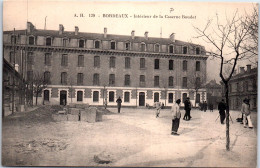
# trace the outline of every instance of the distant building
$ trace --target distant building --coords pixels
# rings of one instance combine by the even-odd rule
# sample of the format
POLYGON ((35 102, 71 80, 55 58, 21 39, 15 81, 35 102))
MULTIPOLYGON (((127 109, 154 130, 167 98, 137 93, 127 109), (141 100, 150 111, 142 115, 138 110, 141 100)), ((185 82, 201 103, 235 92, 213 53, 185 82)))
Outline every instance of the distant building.
MULTIPOLYGON (((203 88, 199 89, 197 95, 190 91, 189 80, 196 72, 196 80, 204 84, 206 80, 206 62, 208 57, 203 46, 187 42, 180 41, 175 39, 175 35, 171 34, 169 38, 159 38, 149 37, 146 31, 143 37, 135 36, 135 31, 132 31, 130 35, 113 35, 107 33, 107 28, 104 28, 104 33, 84 33, 80 32, 78 27, 75 27, 75 31, 64 31, 63 25, 59 25, 59 30, 44 30, 36 29, 32 23, 28 22, 26 30, 17 30, 16 33, 20 36, 16 41, 16 48, 26 55, 27 68, 26 77, 29 82, 35 72, 40 72, 48 83, 48 87, 44 89, 38 100, 47 104, 80 103, 88 103, 91 105, 103 105, 106 98, 109 106, 115 106, 117 97, 121 96, 122 100, 122 106, 145 106, 146 104, 153 105, 157 100, 167 106, 171 106, 177 98, 181 99, 183 104, 186 97, 190 97, 191 101, 195 102, 195 96, 199 97, 199 101, 206 100, 206 90, 203 88)), ((4 47, 4 57, 8 60, 12 60, 13 45, 11 43, 13 35, 13 31, 6 31, 3 33, 4 47)))
MULTIPOLYGON (((247 69, 245 71, 244 67, 240 67, 239 72, 239 73, 234 72, 233 76, 229 82, 229 103, 230 109, 235 110, 240 110, 241 108, 242 101, 246 98, 250 99, 250 106, 251 110, 257 110, 257 68, 255 68, 251 69, 251 65, 247 65, 247 69)), ((224 86, 222 83, 222 96, 225 97, 224 86)))
POLYGON ((222 98, 222 94, 221 92, 222 88, 221 85, 216 82, 216 80, 212 80, 205 85, 205 86, 207 93, 207 103, 208 105, 212 104, 215 109, 218 107, 218 103, 220 102, 222 98))

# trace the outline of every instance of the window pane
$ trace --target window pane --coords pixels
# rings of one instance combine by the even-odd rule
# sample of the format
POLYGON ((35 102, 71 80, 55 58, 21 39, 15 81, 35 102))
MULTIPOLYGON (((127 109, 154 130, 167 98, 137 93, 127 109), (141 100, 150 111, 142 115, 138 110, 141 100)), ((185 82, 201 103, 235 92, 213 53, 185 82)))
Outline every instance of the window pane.
POLYGON ((173 65, 174 61, 173 60, 169 60, 169 70, 173 70, 173 65))
POLYGON ((160 64, 159 59, 155 59, 154 64, 154 69, 159 69, 159 62, 160 64))
POLYGON ((184 48, 183 46, 183 54, 187 54, 187 49, 189 49, 185 46, 184 48))
POLYGON ((93 85, 99 85, 99 74, 94 74, 93 77, 93 85))
POLYGON ((145 44, 141 44, 141 51, 145 51, 145 44))
POLYGON ((185 59, 183 62, 183 71, 187 71, 187 61, 185 59))
POLYGON ((79 40, 79 48, 84 48, 84 40, 79 40))
POLYGON ((28 55, 27 60, 28 64, 33 65, 34 63, 34 57, 32 52, 28 52, 28 55))
POLYGON ((114 85, 115 83, 115 74, 110 74, 109 77, 109 85, 114 85))
POLYGON ((109 102, 114 102, 114 92, 110 91, 112 92, 109 92, 109 102))
POLYGON ((129 86, 130 84, 130 75, 125 75, 125 86, 129 86))
POLYGON ((143 87, 145 86, 145 76, 144 75, 140 75, 140 86, 143 87))
POLYGON ((50 72, 46 71, 45 73, 44 71, 44 82, 48 84, 50 84, 50 72))
POLYGON ((78 73, 77 76, 77 84, 79 85, 83 85, 83 73, 78 73))
POLYGON ((99 92, 98 91, 94 91, 93 94, 93 102, 98 102, 99 100, 99 92))
POLYGON ((155 46, 155 52, 159 52, 159 47, 160 47, 157 43, 155 46))
POLYGON ((47 46, 51 46, 51 38, 46 38, 46 44, 47 46))
POLYGON ((186 102, 185 101, 187 98, 187 93, 183 93, 183 98, 182 102, 186 102))
POLYGON ((173 46, 169 46, 169 53, 173 53, 173 46))
POLYGON ((199 55, 200 53, 200 48, 198 46, 196 49, 196 54, 199 55))
POLYGON ((29 45, 34 45, 34 37, 29 37, 29 45))
POLYGON ((100 57, 99 56, 95 56, 94 59, 94 67, 100 67, 100 57))
POLYGON ((195 83, 195 87, 198 87, 196 88, 200 87, 201 82, 200 81, 200 77, 197 77, 195 83))
POLYGON ((196 71, 200 71, 200 61, 196 61, 196 71))
POLYGON ((115 68, 115 57, 110 57, 110 68, 115 68))
POLYGON ((45 65, 46 65, 50 66, 51 64, 51 54, 50 53, 46 53, 45 56, 45 65))
POLYGON ((155 93, 154 94, 154 102, 159 102, 159 93, 157 92, 155 93))
POLYGON ((173 87, 174 83, 173 85, 174 82, 173 79, 174 79, 171 75, 169 78, 169 87, 173 87))
POLYGON ((187 77, 183 77, 183 87, 187 87, 187 77))
POLYGON ((61 75, 61 84, 67 84, 67 73, 66 72, 62 72, 61 75))
POLYGON ((125 59, 125 68, 128 68, 126 69, 130 68, 130 59, 131 58, 127 57, 125 59))
POLYGON ((140 67, 141 69, 145 68, 145 58, 140 58, 140 67))
POLYGON ((99 41, 95 41, 95 48, 100 48, 100 42, 99 41))
POLYGON ((111 42, 111 49, 115 49, 115 42, 111 42))
POLYGON ((130 50, 130 43, 125 43, 125 48, 126 50, 130 50))
POLYGON ((155 87, 159 86, 159 76, 155 76, 154 79, 154 85, 155 87))
POLYGON ((125 92, 124 95, 124 102, 129 102, 130 98, 130 93, 129 92, 125 92))
POLYGON ((77 91, 77 101, 83 101, 83 91, 77 91))
POLYGON ((83 55, 79 55, 78 58, 78 67, 84 67, 84 56, 83 55))
POLYGON ((65 53, 64 55, 63 53, 61 61, 61 66, 67 66, 68 64, 68 57, 65 53))

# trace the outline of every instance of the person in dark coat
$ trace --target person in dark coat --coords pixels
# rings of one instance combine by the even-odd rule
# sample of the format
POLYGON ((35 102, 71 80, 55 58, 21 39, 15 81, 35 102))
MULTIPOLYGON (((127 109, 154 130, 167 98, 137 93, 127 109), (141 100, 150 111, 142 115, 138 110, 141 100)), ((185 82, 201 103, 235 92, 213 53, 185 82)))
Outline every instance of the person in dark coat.
POLYGON ((190 99, 188 96, 184 103, 184 106, 185 114, 183 119, 186 120, 190 120, 191 116, 190 117, 191 105, 190 99))
POLYGON ((207 108, 207 103, 208 102, 204 101, 204 112, 206 112, 207 108))
POLYGON ((120 97, 119 95, 119 97, 116 101, 117 103, 118 113, 120 113, 121 105, 122 101, 120 97))
POLYGON ((224 124, 225 116, 226 116, 225 112, 226 108, 226 105, 223 98, 222 101, 218 104, 218 108, 220 116, 220 120, 221 124, 224 124))

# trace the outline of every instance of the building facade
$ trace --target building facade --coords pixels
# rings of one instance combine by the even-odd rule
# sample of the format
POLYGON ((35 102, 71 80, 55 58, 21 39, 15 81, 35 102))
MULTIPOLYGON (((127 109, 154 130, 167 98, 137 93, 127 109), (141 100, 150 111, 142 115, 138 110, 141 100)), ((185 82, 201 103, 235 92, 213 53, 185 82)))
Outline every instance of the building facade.
MULTIPOLYGON (((59 25, 59 30, 37 30, 32 23, 28 22, 26 30, 20 30, 16 31, 19 37, 16 41, 17 50, 21 50, 21 54, 25 54, 27 64, 26 71, 26 77, 29 82, 35 73, 40 73, 48 83, 48 87, 44 89, 38 100, 46 104, 81 103, 88 103, 91 105, 103 105, 106 100, 109 106, 116 106, 116 99, 120 96, 122 99, 122 106, 140 106, 153 105, 155 101, 163 102, 165 106, 171 106, 179 97, 182 101, 188 96, 194 104, 195 96, 189 81, 196 73, 196 80, 205 83, 206 79, 206 61, 208 57, 203 46, 176 40, 174 34, 167 38, 158 38, 148 37, 148 32, 145 32, 144 37, 136 36, 133 30, 129 36, 121 35, 112 35, 107 33, 107 28, 104 28, 104 34, 90 33, 83 33, 79 32, 79 28, 75 26, 75 32, 64 31, 63 25, 59 25)), ((4 42, 4 58, 11 61, 13 47, 12 42, 13 31, 5 31, 3 36, 4 42)), ((200 88, 197 96, 201 101, 206 100, 206 89, 200 88)))
POLYGON ((215 81, 217 80, 212 80, 205 85, 205 86, 207 93, 207 102, 210 106, 210 104, 213 105, 213 108, 216 109, 218 108, 218 103, 221 101, 222 97, 222 86, 215 81))
MULTIPOLYGON (((247 69, 245 71, 244 67, 240 67, 239 71, 235 71, 230 81, 229 82, 229 103, 230 109, 235 110, 240 110, 241 108, 242 103, 245 98, 248 98, 250 101, 250 109, 253 110, 257 110, 257 68, 251 68, 251 65, 247 65, 247 69)), ((223 97, 225 96, 224 87, 223 83, 222 85, 222 93, 223 97)))

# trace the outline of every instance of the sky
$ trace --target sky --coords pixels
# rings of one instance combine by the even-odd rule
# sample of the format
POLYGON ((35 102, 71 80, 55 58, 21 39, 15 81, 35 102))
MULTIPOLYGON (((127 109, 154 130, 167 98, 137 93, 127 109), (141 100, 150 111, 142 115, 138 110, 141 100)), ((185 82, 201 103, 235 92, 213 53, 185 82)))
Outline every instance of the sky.
MULTIPOLYGON (((130 35, 132 30, 135 30, 135 36, 144 36, 145 31, 149 32, 149 37, 158 37, 169 38, 170 33, 175 33, 175 38, 178 40, 191 42, 205 46, 206 50, 210 51, 211 47, 201 39, 194 38, 198 35, 197 34, 193 27, 204 28, 208 20, 214 18, 217 13, 221 20, 231 17, 235 13, 236 9, 241 16, 246 12, 251 13, 254 3, 216 2, 171 2, 167 1, 161 2, 126 2, 122 1, 118 2, 84 1, 70 1, 66 0, 44 1, 37 0, 19 1, 8 0, 3 2, 3 30, 25 29, 27 20, 33 23, 37 29, 44 29, 45 19, 46 17, 46 29, 53 30, 58 30, 59 24, 63 24, 65 31, 74 31, 74 27, 78 25, 80 33, 81 32, 103 33, 105 26, 107 29, 108 34, 113 34, 130 35), (116 14, 129 18, 112 18, 106 17, 110 14, 116 14), (149 16, 152 18, 134 18, 135 15, 149 16), (85 17, 79 17, 81 13, 85 17)), ((215 59, 214 60, 208 59, 207 66, 208 73, 207 80, 216 79, 216 81, 221 81, 218 74, 220 61, 215 59)), ((247 62, 241 62, 238 66, 243 66, 247 64, 247 62)))

